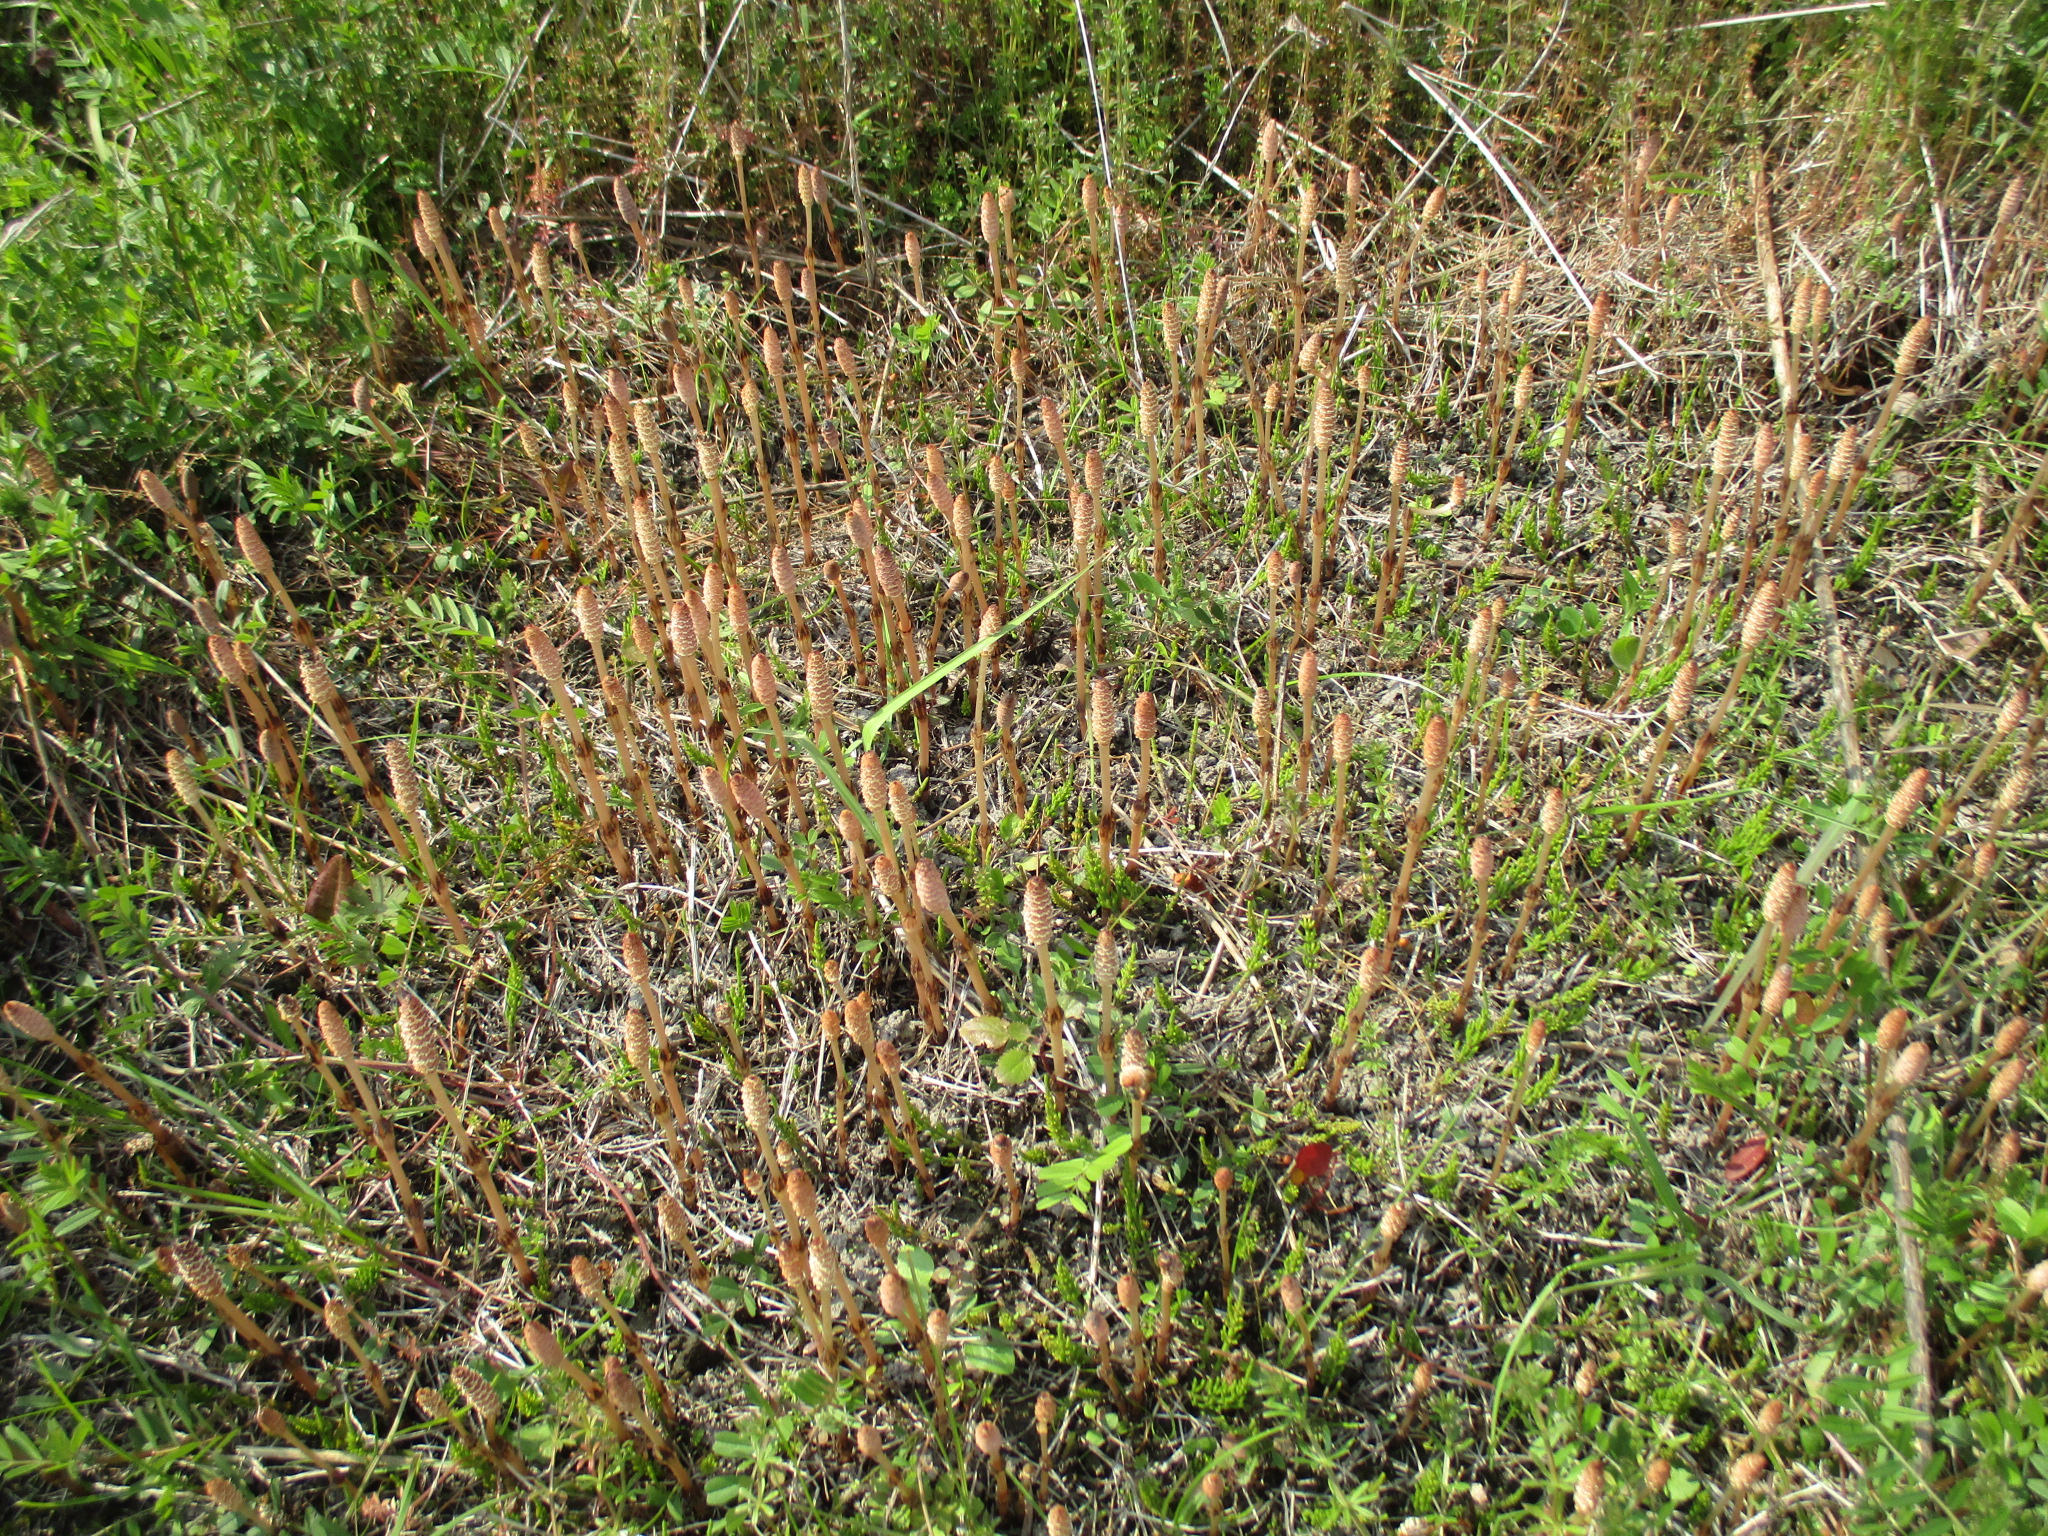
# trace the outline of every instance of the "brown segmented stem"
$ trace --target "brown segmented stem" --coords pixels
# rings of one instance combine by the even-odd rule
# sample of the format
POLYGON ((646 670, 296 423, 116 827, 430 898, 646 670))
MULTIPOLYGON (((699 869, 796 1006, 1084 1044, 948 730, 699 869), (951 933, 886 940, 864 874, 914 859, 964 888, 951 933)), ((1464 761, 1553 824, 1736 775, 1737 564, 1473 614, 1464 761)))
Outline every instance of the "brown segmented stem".
POLYGON ((799 833, 808 831, 809 819, 804 797, 797 776, 797 762, 784 729, 779 703, 779 689, 773 666, 764 653, 756 652, 749 667, 750 691, 769 724, 771 740, 775 749, 775 766, 783 787, 784 800, 790 821, 799 833))
POLYGON ((569 1357, 556 1336, 544 1323, 534 1320, 525 1324, 524 1339, 529 1351, 539 1364, 568 1376, 576 1384, 592 1407, 597 1410, 614 1436, 623 1444, 631 1444, 634 1435, 609 1399, 603 1387, 569 1357))
POLYGON ((633 859, 618 831, 618 821, 612 817, 610 794, 598 769, 598 755, 570 696, 559 652, 540 625, 526 625, 526 653, 549 688, 562 729, 569 735, 569 747, 590 794, 600 840, 620 881, 633 881, 633 859))
POLYGON ((1023 779, 1014 731, 1016 702, 1014 693, 1005 693, 998 701, 997 716, 1000 747, 1010 779, 1013 811, 1021 820, 1028 814, 1030 799, 1023 779))
MULTIPOLYGON (((795 288, 789 263, 778 260, 773 268, 774 290, 783 314, 791 344, 787 356, 795 378, 804 432, 804 438, 813 474, 819 473, 822 460, 817 422, 810 397, 806 357, 794 309, 795 288)), ((814 563, 807 530, 804 542, 805 564, 814 563)))
POLYGON ((1533 389, 1533 365, 1525 364, 1518 375, 1513 392, 1513 413, 1507 438, 1495 463, 1492 478, 1492 485, 1483 519, 1479 542, 1482 552, 1490 545, 1496 524, 1500 499, 1507 483, 1508 466, 1512 463, 1527 414, 1533 389))
POLYGON ((1261 683, 1254 688, 1252 712, 1260 765, 1260 785, 1262 798, 1270 802, 1273 790, 1273 770, 1275 759, 1275 714, 1273 706, 1273 691, 1261 683))
POLYGON ((1329 850, 1317 910, 1318 921, 1335 893, 1340 860, 1347 836, 1348 784, 1350 766, 1354 753, 1354 723, 1349 711, 1341 711, 1333 718, 1331 730, 1331 767, 1333 778, 1333 807, 1329 850))
POLYGON ((351 713, 318 652, 310 650, 301 659, 301 676, 305 691, 343 752, 365 798, 383 826, 401 862, 410 862, 411 851, 397 824, 388 801, 364 759, 361 741, 351 713))
POLYGON ((762 403, 758 386, 750 373, 743 378, 740 394, 753 442, 755 466, 771 543, 782 543, 783 535, 776 506, 766 449, 766 440, 762 423, 762 403))
POLYGON ((399 996, 397 1012, 400 1036, 408 1057, 441 1114, 489 1208, 498 1241, 510 1259, 521 1283, 531 1289, 537 1276, 509 1216, 487 1159, 469 1134, 460 1111, 450 1097, 442 1080, 442 1059, 438 1022, 414 992, 406 991, 399 996))
POLYGON ((229 843, 206 806, 193 762, 181 749, 172 748, 165 755, 166 772, 177 797, 192 813, 211 843, 227 865, 232 879, 259 922, 280 937, 286 932, 285 924, 273 913, 256 888, 237 850, 229 843))
POLYGON ((1445 776, 1449 750, 1448 724, 1442 715, 1432 717, 1425 728, 1422 747, 1424 782, 1408 824, 1408 837, 1402 865, 1389 905, 1389 914, 1382 945, 1390 954, 1398 947, 1401 923, 1412 877, 1445 776))
MULTIPOLYGON (((745 739, 736 693, 726 667, 724 650, 718 619, 726 604, 728 588, 719 572, 707 570, 702 592, 691 594, 687 600, 690 622, 697 649, 717 696, 718 715, 723 722, 721 739, 730 743, 733 764, 741 771, 751 771, 753 761, 745 739)), ((720 773, 728 771, 721 763, 720 773)))
MULTIPOLYGON (((1611 296, 1603 290, 1595 298, 1587 324, 1587 337, 1559 448, 1548 514, 1549 524, 1554 525, 1558 519, 1562 497, 1570 479, 1570 456, 1583 416, 1585 403, 1593 378, 1593 366, 1604 340, 1611 304, 1611 296)), ((1546 525, 1545 542, 1550 537, 1546 525)))
POLYGON ((1915 866, 1908 878, 1908 885, 1916 885, 1925 880, 1931 868, 1936 851, 1946 836, 1961 805, 1989 769, 1997 752, 2005 740, 2024 718, 2031 703, 2030 689, 2023 684, 2008 695, 1994 721, 1992 730, 1964 778, 1941 807, 1929 837, 1929 850, 1915 866))
POLYGON ((679 1179, 687 1180, 690 1173, 688 1160, 678 1135, 676 1117, 660 1080, 649 1080, 655 1064, 647 1016, 640 1009, 629 1010, 623 1030, 623 1049, 631 1068, 648 1091, 649 1104, 672 1165, 679 1179))
POLYGON ((1780 599, 1780 588, 1774 580, 1765 580, 1758 588, 1745 615, 1735 666, 1706 728, 1700 733, 1686 767, 1668 794, 1670 801, 1681 800, 1697 778, 1739 694, 1740 686, 1756 650, 1769 635, 1776 621, 1780 599))
POLYGON ((1001 629, 1001 612, 994 604, 983 609, 977 640, 989 647, 977 660, 974 667, 972 724, 973 782, 976 817, 976 841, 979 854, 986 861, 991 839, 986 774, 986 743, 984 722, 990 669, 994 658, 995 640, 1001 629))
POLYGON ((783 1215, 789 1242, 802 1241, 803 1232, 798 1214, 787 1186, 783 1166, 774 1146, 775 1130, 765 1086, 757 1075, 749 1074, 741 1083, 743 1118, 754 1137, 761 1156, 766 1183, 783 1215))
POLYGON ((2011 1055, 1999 1068, 1989 1083, 1983 1104, 1956 1141, 1945 1167, 1945 1176, 1955 1179, 1976 1150, 1987 1126, 2000 1105, 2012 1099, 2033 1072, 2034 1063, 2021 1055, 2011 1055))
POLYGON ((250 1346, 279 1364, 307 1396, 318 1400, 325 1395, 293 1351, 282 1344, 250 1317, 231 1297, 217 1268, 196 1243, 184 1241, 158 1249, 160 1261, 171 1270, 250 1346))
POLYGON ((770 576, 777 594, 781 596, 789 609, 791 625, 797 640, 802 665, 807 668, 815 656, 810 633, 810 624, 802 597, 795 566, 785 547, 778 545, 770 553, 770 576))
POLYGON ((904 873, 907 901, 914 910, 924 911, 922 900, 923 890, 916 880, 915 871, 921 858, 917 835, 918 823, 915 806, 908 788, 900 779, 887 780, 885 795, 886 808, 900 838, 900 868, 904 873))
POLYGON ((435 1251, 428 1236, 423 1211, 406 1173, 393 1128, 383 1114, 381 1106, 358 1057, 352 1035, 342 1014, 331 1002, 323 999, 315 1010, 320 1035, 330 1054, 340 1059, 361 1102, 373 1142, 392 1177, 393 1192, 417 1252, 431 1257, 435 1251))
POLYGON ((210 587, 215 590, 227 585, 231 578, 211 529, 192 515, 189 509, 172 494, 159 476, 146 468, 138 472, 138 482, 148 499, 174 524, 183 530, 207 574, 210 587))
POLYGON ((1098 678, 1092 684, 1089 720, 1091 737, 1097 749, 1100 810, 1098 825, 1098 853, 1105 871, 1109 868, 1114 821, 1112 788, 1111 749, 1117 726, 1114 689, 1107 679, 1098 678))
POLYGON ((862 1054, 865 1071, 866 1101, 873 1119, 880 1124, 891 1141, 891 1157, 895 1157, 893 1142, 901 1139, 880 1066, 875 1057, 876 1040, 872 1026, 871 1000, 864 991, 847 1000, 844 1015, 845 1032, 851 1035, 862 1054))
POLYGON ((389 737, 384 745, 387 772, 393 785, 394 796, 413 836, 414 845, 433 898, 447 922, 459 949, 470 950, 471 942, 467 925, 455 907, 447 878, 432 850, 431 840, 425 824, 419 782, 404 741, 389 737))
POLYGON ((1084 176, 1082 182, 1082 203, 1088 227, 1086 258, 1093 314, 1098 328, 1106 328, 1109 324, 1103 275, 1100 187, 1091 172, 1084 176))
POLYGON ((1551 861, 1559 838, 1568 824, 1568 814, 1562 789, 1554 786, 1546 791, 1539 817, 1540 840, 1536 867, 1527 886, 1523 903, 1498 974, 1499 979, 1504 982, 1510 977, 1536 906, 1544 891, 1551 861))
POLYGON ((1098 933, 1093 955, 1093 972, 1098 991, 1100 1016, 1098 1043, 1098 1055, 1106 1070, 1114 1055, 1116 1039, 1114 1016, 1115 993, 1121 970, 1121 961, 1116 943, 1113 926, 1106 924, 1098 933))
POLYGON ((894 1043, 886 1039, 874 1042, 873 1058, 880 1067, 894 1097, 898 1123, 904 1137, 922 1191, 927 1201, 936 1199, 935 1185, 922 1149, 916 1118, 907 1095, 900 1055, 894 1043))
POLYGON ((1054 917, 1050 893, 1042 878, 1034 874, 1026 883, 1023 900, 1023 924, 1026 937, 1037 957, 1042 990, 1045 1027, 1051 1048, 1051 1079, 1056 1102, 1064 1109, 1065 1057, 1064 1014, 1061 1008, 1050 954, 1054 917))
POLYGON ((55 1045, 79 1070, 89 1076, 119 1102, 139 1127, 150 1136, 155 1151, 182 1184, 191 1184, 191 1173, 199 1166, 195 1155, 184 1139, 166 1125, 151 1106, 118 1081, 94 1055, 75 1044, 38 1010, 20 1001, 8 1001, 1 1012, 10 1026, 39 1043, 55 1045))
POLYGON ((703 1261, 695 1242, 690 1218, 684 1206, 675 1196, 664 1193, 657 1202, 658 1220, 663 1235, 683 1250, 691 1283, 707 1295, 711 1272, 703 1261))
POLYGON ((362 1370, 365 1380, 383 1407, 389 1412, 395 1405, 386 1386, 383 1371, 364 1351, 354 1326, 350 1311, 346 1303, 337 1298, 327 1300, 322 1309, 323 1324, 331 1335, 343 1344, 362 1370))
POLYGON ((1693 544, 1687 593, 1679 620, 1674 630, 1669 656, 1673 660, 1684 654, 1691 640, 1695 612, 1701 593, 1709 541, 1715 530, 1723 487, 1734 466, 1740 420, 1739 413, 1730 407, 1722 416, 1714 447, 1707 499, 1699 520, 1697 534, 1693 544))
POLYGON ((1887 805, 1884 830, 1866 851, 1855 873, 1832 904, 1828 917, 1816 942, 1816 947, 1824 948, 1833 938, 1849 915, 1862 888, 1873 876, 1891 844, 1923 801, 1931 777, 1928 769, 1921 767, 1914 770, 1894 793, 1887 805))
POLYGON ((1150 808, 1154 743, 1158 729, 1158 704, 1153 692, 1147 691, 1139 694, 1133 705, 1132 732, 1139 745, 1139 767, 1137 784, 1132 803, 1130 852, 1133 859, 1141 852, 1150 808))
POLYGON ((1623 838, 1624 850, 1631 848, 1649 811, 1663 762, 1675 733, 1684 726, 1689 717, 1699 675, 1697 661, 1688 659, 1675 677, 1666 703, 1665 722, 1654 742, 1648 763, 1636 794, 1637 806, 1632 814, 1623 838))
MULTIPOLYGON (((651 958, 639 933, 629 930, 621 938, 622 961, 640 999, 655 1050, 655 1061, 659 1074, 659 1090, 678 1134, 693 1123, 676 1075, 678 1056, 666 1024, 665 1008, 653 978, 651 958)), ((687 1170, 678 1157, 677 1166, 679 1176, 687 1177, 687 1170)))
POLYGON ((667 1387, 641 1335, 621 1313, 587 1257, 580 1254, 571 1259, 571 1277, 577 1289, 584 1299, 602 1312, 639 1367, 642 1377, 652 1392, 661 1421, 674 1422, 676 1411, 667 1387))
POLYGON ((252 520, 246 514, 236 517, 234 530, 237 544, 241 552, 285 610, 293 629, 295 640, 309 651, 318 652, 312 629, 280 580, 271 554, 252 520))
POLYGON ((1926 1074, 1932 1051, 1926 1041, 1914 1041, 1901 1051, 1883 1078, 1871 1085, 1867 1115, 1861 1127, 1846 1149, 1837 1171, 1844 1177, 1860 1176, 1867 1160, 1869 1144, 1879 1126, 1900 1100, 1926 1074))
POLYGON ((644 616, 636 612, 630 617, 628 628, 633 653, 642 668, 664 732, 670 744, 677 786, 683 800, 685 812, 694 823, 701 817, 701 809, 692 785, 691 764, 683 746, 669 698, 666 680, 662 673, 658 642, 654 631, 644 616))
POLYGON ((1382 949, 1368 944, 1360 953, 1356 984, 1339 1034, 1337 1048, 1331 1053, 1329 1077, 1322 1098, 1322 1105, 1326 1111, 1334 1106, 1341 1090, 1342 1080, 1354 1056, 1365 1012, 1384 977, 1385 963, 1382 949))
POLYGON ((912 894, 903 878, 902 870, 885 851, 871 866, 877 884, 895 909, 900 930, 910 957, 910 966, 922 1016, 932 1039, 943 1039, 947 1033, 938 987, 925 940, 922 918, 912 894))
POLYGON ((1296 793, 1281 861, 1283 868, 1292 866, 1300 827, 1308 809, 1309 787, 1314 751, 1314 700, 1319 684, 1319 660, 1314 646, 1305 646, 1301 653, 1296 673, 1296 690, 1301 710, 1301 724, 1296 747, 1296 793))
POLYGON ((1481 836, 1473 840, 1468 857, 1469 871, 1475 887, 1471 939, 1459 993, 1451 1013, 1452 1023, 1463 1023, 1473 993, 1486 935, 1486 924, 1490 905, 1492 881, 1495 871, 1495 853, 1490 837, 1481 836))
POLYGON ((1119 1411, 1127 1415, 1131 1412, 1131 1400, 1126 1394, 1116 1371, 1111 1349, 1111 1331, 1107 1316, 1101 1310, 1092 1308, 1084 1316, 1082 1327, 1083 1338, 1094 1348, 1097 1358, 1097 1374, 1119 1411))
POLYGON ((931 858, 922 858, 917 865, 914 876, 920 904, 926 912, 934 914, 950 932, 959 946, 983 1014, 1003 1017, 1003 1007, 990 988, 975 945, 964 924, 951 905, 943 878, 931 858))
POLYGON ((884 1369, 884 1363, 837 1253, 822 1235, 813 1235, 807 1249, 810 1278, 822 1319, 828 1329, 831 1325, 830 1298, 835 1294, 839 1297, 850 1328, 863 1351, 871 1381, 884 1369))
POLYGON ((1547 1038, 1547 1021, 1540 1019, 1532 1021, 1525 1034, 1514 1086, 1503 1117, 1501 1138, 1492 1167, 1491 1177, 1497 1182, 1504 1168, 1512 1138, 1528 1087, 1547 1038))

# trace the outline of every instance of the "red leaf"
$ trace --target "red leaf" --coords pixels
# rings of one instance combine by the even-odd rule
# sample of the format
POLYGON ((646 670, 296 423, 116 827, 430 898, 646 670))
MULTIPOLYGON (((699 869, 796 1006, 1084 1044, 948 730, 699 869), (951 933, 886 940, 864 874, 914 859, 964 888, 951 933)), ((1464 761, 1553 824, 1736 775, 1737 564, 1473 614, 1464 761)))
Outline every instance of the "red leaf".
POLYGON ((1325 1178, 1332 1168, 1335 1147, 1329 1142, 1310 1142, 1302 1145, 1293 1156, 1288 1176, 1291 1184, 1298 1187, 1311 1180, 1325 1178))
POLYGON ((1740 1184, 1755 1176, 1771 1158, 1771 1143, 1768 1137, 1759 1136, 1740 1145, 1729 1158, 1724 1168, 1724 1180, 1731 1185, 1740 1184))

